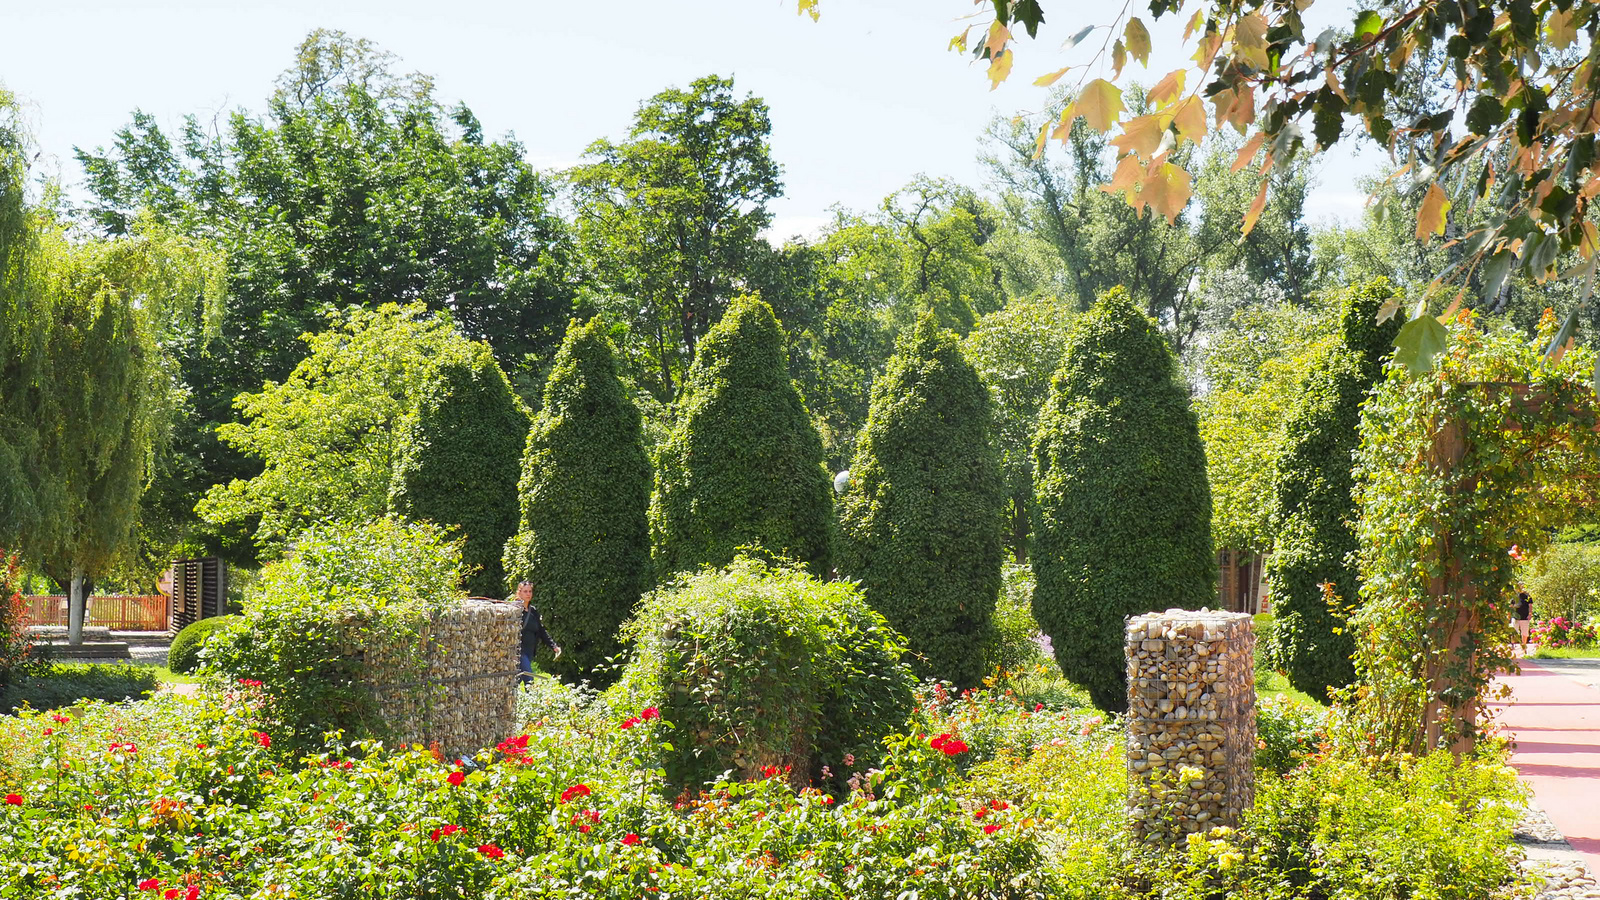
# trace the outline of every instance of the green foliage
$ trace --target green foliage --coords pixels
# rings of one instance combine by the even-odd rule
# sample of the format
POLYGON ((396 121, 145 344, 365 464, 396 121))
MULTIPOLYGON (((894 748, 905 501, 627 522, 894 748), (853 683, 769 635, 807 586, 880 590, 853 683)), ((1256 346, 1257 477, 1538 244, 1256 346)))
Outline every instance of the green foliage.
POLYGON ((306 337, 310 352, 283 383, 269 383, 258 393, 241 395, 236 403, 246 422, 225 424, 218 429, 220 438, 230 446, 261 461, 263 468, 255 477, 212 487, 196 510, 202 518, 221 526, 253 525, 256 545, 273 556, 302 530, 318 522, 360 521, 384 515, 388 508, 398 442, 407 416, 418 409, 438 368, 453 361, 466 364, 479 358, 473 344, 461 336, 448 316, 428 313, 421 305, 386 304, 370 310, 355 308, 331 320, 329 330, 306 337))
POLYGON ((912 673, 900 660, 906 645, 848 582, 819 582, 799 569, 773 568, 742 557, 726 569, 690 574, 648 596, 624 634, 635 650, 617 692, 640 706, 656 706, 677 731, 676 744, 661 748, 669 782, 692 790, 728 769, 748 778, 768 767, 791 767, 797 784, 818 775, 823 764, 837 766, 850 753, 861 771, 877 763, 882 737, 902 727, 911 708, 912 673))
POLYGON ((644 448, 640 413, 618 377, 615 352, 599 319, 584 324, 572 323, 546 383, 543 406, 533 425, 522 466, 520 530, 505 547, 505 570, 511 581, 531 580, 545 627, 565 652, 550 664, 560 676, 606 682, 611 676, 600 667, 623 649, 617 635, 652 580, 648 516, 652 472, 644 448))
POLYGON ((302 748, 320 747, 324 732, 341 728, 350 735, 386 734, 370 691, 357 681, 365 672, 363 657, 395 663, 397 683, 410 683, 425 666, 422 630, 432 616, 448 609, 462 597, 459 546, 447 542, 438 525, 378 519, 361 524, 316 526, 301 533, 285 558, 264 567, 247 592, 243 619, 236 627, 215 633, 207 644, 206 665, 232 678, 262 681, 266 713, 287 731, 283 738, 302 748))
POLYGON ((780 167, 771 159, 768 141, 771 126, 767 104, 753 95, 737 98, 732 79, 711 75, 693 81, 688 89, 668 88, 641 104, 625 142, 597 141, 586 150, 587 161, 566 173, 575 191, 578 236, 603 290, 603 304, 615 319, 629 325, 629 351, 658 397, 674 398, 707 330, 716 324, 752 270, 761 246, 760 233, 772 220, 765 204, 781 194, 780 167))
POLYGON ((867 600, 908 640, 917 673, 970 688, 986 674, 984 652, 1001 580, 1003 495, 996 456, 990 444, 991 418, 988 393, 962 355, 954 335, 938 327, 932 314, 923 314, 875 385, 873 405, 851 469, 851 487, 841 499, 839 569, 845 576, 859 579, 867 600))
POLYGON ((105 665, 56 663, 31 669, 0 690, 0 713, 8 713, 24 708, 51 710, 73 706, 85 701, 96 700, 111 702, 143 699, 156 691, 157 679, 149 667, 129 665, 105 665))
POLYGON ((1322 749, 1321 745, 1327 740, 1326 718, 1330 714, 1327 709, 1309 700, 1298 700, 1284 693, 1260 698, 1256 708, 1256 730, 1258 741, 1255 764, 1258 769, 1282 775, 1306 762, 1322 749))
POLYGON ((201 663, 200 652, 215 633, 235 627, 242 622, 242 617, 237 615, 225 615, 200 619, 186 626, 175 635, 169 647, 167 667, 174 672, 184 674, 195 674, 201 663))
POLYGON ((988 667, 1006 672, 1020 672, 1043 665, 1046 661, 1039 643, 1042 633, 1032 611, 1032 598, 1035 587, 1035 581, 1031 566, 1008 562, 1002 568, 1002 583, 996 604, 990 632, 990 642, 984 655, 988 667))
POLYGON ((1035 441, 1036 487, 1033 609, 1067 678, 1087 688, 1097 706, 1110 710, 1126 709, 1126 680, 1123 641, 1124 617, 1157 609, 1198 608, 1215 603, 1216 566, 1210 531, 1211 499, 1206 480, 1204 451, 1185 387, 1177 381, 1174 357, 1154 323, 1132 305, 1125 293, 1115 290, 1079 319, 1041 417, 1035 441))
POLYGON ((1586 618, 1597 606, 1596 601, 1600 594, 1600 546, 1587 543, 1553 543, 1519 571, 1534 602, 1535 617, 1545 619, 1559 616, 1574 620, 1586 618))
POLYGON ((1378 279, 1343 293, 1339 344, 1319 359, 1300 385, 1300 399, 1284 426, 1281 457, 1277 460, 1272 523, 1277 536, 1265 573, 1275 615, 1273 658, 1297 689, 1325 701, 1330 689, 1343 687, 1355 680, 1353 636, 1345 626, 1345 607, 1357 602, 1360 584, 1352 555, 1357 546, 1352 456, 1357 446, 1360 411, 1371 389, 1382 377, 1383 363, 1392 351, 1398 316, 1382 326, 1377 323, 1378 308, 1395 293, 1386 280, 1378 279), (1335 607, 1325 595, 1324 584, 1332 584, 1335 607))
POLYGON ((759 547, 767 553, 804 563, 817 576, 828 573, 833 522, 831 478, 822 466, 822 444, 786 368, 783 333, 767 304, 755 298, 740 298, 700 343, 670 436, 660 452, 651 519, 657 572, 662 575, 730 563, 740 547, 759 547))
POLYGON ((388 501, 391 511, 407 519, 432 522, 460 535, 467 593, 476 596, 500 597, 505 583, 500 556, 506 541, 516 530, 516 487, 520 460, 529 429, 529 418, 486 344, 476 346, 468 357, 440 362, 422 389, 419 405, 399 429, 388 501))

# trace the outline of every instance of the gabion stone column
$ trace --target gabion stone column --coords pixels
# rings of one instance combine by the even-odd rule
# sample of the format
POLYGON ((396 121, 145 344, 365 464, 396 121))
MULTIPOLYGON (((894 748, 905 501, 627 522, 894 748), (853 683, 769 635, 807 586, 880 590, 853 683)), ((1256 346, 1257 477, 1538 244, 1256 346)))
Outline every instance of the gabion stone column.
POLYGON ((1154 840, 1173 840, 1220 826, 1237 826, 1241 812, 1253 803, 1256 742, 1253 621, 1249 614, 1172 609, 1131 618, 1125 626, 1129 707, 1127 723, 1130 825, 1137 836, 1154 840))

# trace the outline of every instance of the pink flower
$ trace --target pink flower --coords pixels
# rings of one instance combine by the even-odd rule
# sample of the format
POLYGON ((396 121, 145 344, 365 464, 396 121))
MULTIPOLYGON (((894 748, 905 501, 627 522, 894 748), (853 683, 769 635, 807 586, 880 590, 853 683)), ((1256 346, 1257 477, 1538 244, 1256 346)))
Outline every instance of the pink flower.
POLYGON ((147 891, 159 889, 161 882, 157 879, 144 879, 137 884, 140 891, 147 891))
POLYGON ((580 783, 567 788, 561 795, 560 802, 564 804, 576 798, 588 796, 593 792, 584 784, 580 783))
POLYGON ((660 715, 658 707, 651 706, 642 710, 639 717, 644 720, 654 720, 659 718, 660 715))
POLYGON ((634 846, 639 844, 641 840, 639 836, 635 833, 628 833, 621 841, 622 845, 627 846, 634 846))
POLYGON ((23 804, 23 799, 20 795, 13 793, 7 793, 4 798, 4 802, 8 805, 15 805, 19 806, 23 804))
POLYGON ((490 859, 501 859, 504 855, 504 851, 496 845, 492 843, 477 846, 477 852, 490 859))
POLYGON ((43 731, 43 735, 48 736, 54 734, 54 729, 46 727, 43 731))
POLYGON ((452 786, 459 786, 463 783, 465 776, 464 772, 458 770, 450 773, 447 777, 448 783, 452 786))

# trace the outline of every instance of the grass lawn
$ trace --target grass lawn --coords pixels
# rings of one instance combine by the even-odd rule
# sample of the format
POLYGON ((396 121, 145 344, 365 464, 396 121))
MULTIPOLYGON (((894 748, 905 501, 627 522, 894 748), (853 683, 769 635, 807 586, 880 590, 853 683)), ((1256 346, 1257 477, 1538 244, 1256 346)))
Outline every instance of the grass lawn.
POLYGON ((1600 648, 1579 649, 1573 648, 1545 648, 1541 647, 1527 657, 1534 659, 1577 659, 1600 658, 1600 648))

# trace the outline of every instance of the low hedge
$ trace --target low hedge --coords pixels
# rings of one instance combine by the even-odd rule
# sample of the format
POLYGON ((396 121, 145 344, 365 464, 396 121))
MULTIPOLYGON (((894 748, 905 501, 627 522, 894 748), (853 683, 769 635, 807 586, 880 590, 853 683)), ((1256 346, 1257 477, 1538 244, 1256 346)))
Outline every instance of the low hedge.
POLYGON ((23 674, 6 687, 0 695, 0 712, 8 713, 24 707, 40 710, 55 709, 72 705, 85 700, 102 700, 110 702, 144 699, 154 692, 158 682, 153 670, 146 666, 55 663, 23 674))
POLYGON ((193 674, 199 667, 201 650, 215 633, 243 620, 241 615, 224 615, 197 620, 180 630, 171 643, 168 654, 168 668, 176 673, 193 674))

